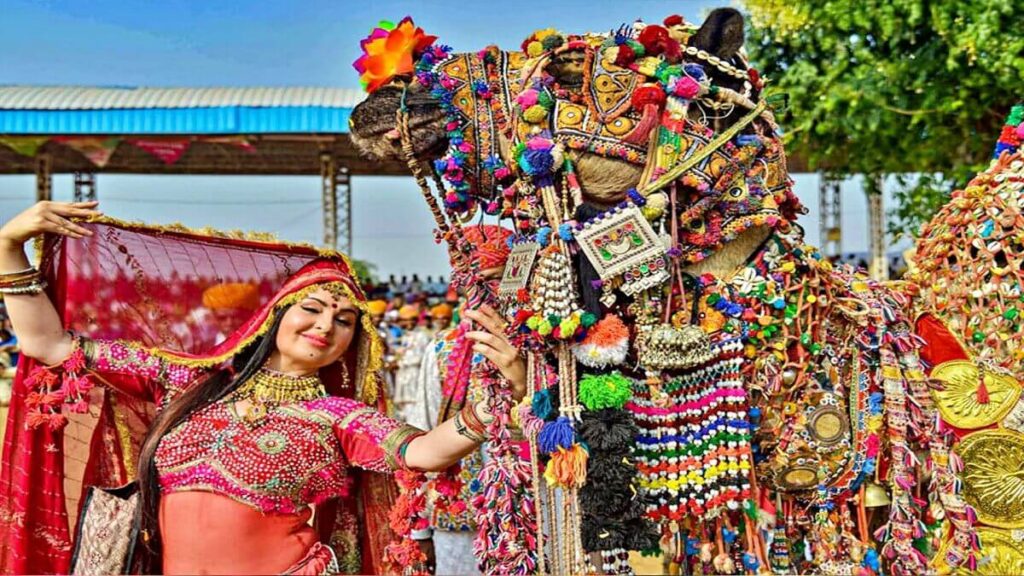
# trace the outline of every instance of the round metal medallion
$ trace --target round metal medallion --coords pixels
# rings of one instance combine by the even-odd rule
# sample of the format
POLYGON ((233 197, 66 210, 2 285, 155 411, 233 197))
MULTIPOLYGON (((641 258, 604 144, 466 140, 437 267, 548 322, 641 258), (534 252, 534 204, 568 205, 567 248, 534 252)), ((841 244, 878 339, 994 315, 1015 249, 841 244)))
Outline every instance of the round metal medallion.
POLYGON ((795 466, 783 470, 779 476, 779 486, 782 490, 791 491, 798 491, 812 488, 816 486, 818 482, 818 478, 816 470, 812 467, 806 466, 795 466))
POLYGON ((961 477, 964 484, 963 495, 965 501, 973 507, 982 523, 1005 528, 1024 528, 1024 434, 1004 429, 995 429, 975 432, 962 441, 955 449, 964 462, 961 477))
POLYGON ((831 406, 817 408, 811 416, 808 429, 813 437, 820 443, 824 445, 832 445, 842 441, 845 438, 847 430, 847 421, 845 416, 838 408, 831 406))

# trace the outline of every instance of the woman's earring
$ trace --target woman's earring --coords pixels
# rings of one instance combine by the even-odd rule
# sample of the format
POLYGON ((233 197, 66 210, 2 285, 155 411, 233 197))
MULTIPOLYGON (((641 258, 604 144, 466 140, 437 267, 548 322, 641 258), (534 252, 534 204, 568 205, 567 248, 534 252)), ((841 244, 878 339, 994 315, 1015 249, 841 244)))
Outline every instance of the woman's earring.
POLYGON ((343 382, 342 384, 343 388, 348 389, 351 383, 349 372, 347 364, 342 363, 342 370, 343 382))

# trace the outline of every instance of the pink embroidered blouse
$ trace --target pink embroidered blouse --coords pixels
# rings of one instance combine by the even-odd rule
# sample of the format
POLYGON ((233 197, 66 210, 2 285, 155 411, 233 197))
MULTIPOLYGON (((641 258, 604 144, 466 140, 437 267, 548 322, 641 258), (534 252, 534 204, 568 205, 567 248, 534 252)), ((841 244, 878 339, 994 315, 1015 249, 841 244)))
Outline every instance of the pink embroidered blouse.
MULTIPOLYGON (((420 431, 402 424, 357 401, 339 397, 328 397, 278 407, 253 425, 237 414, 231 398, 210 405, 165 435, 155 454, 163 494, 189 490, 216 492, 252 506, 264 512, 295 513, 308 505, 347 494, 347 467, 352 466, 383 473, 403 467, 402 449, 420 431)), ((87 367, 101 373, 111 386, 125 393, 154 399, 161 407, 203 373, 198 370, 171 363, 127 342, 92 340, 85 345, 87 367)))

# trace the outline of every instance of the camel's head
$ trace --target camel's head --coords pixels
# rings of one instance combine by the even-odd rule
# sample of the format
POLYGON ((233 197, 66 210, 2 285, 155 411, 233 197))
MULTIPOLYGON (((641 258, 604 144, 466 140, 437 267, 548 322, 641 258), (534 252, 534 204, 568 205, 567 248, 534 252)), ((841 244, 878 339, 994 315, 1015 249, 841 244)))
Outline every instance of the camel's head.
POLYGON ((518 181, 536 179, 539 170, 552 175, 556 186, 578 183, 583 201, 598 210, 621 202, 630 188, 644 189, 672 170, 678 188, 680 239, 707 252, 750 226, 765 224, 765 214, 785 214, 788 220, 798 205, 790 191, 782 152, 770 114, 760 102, 760 79, 748 67, 743 54, 744 22, 741 13, 729 8, 714 10, 699 28, 673 16, 658 25, 632 24, 604 34, 565 35, 550 29, 534 33, 514 52, 491 47, 478 53, 451 53, 446 47, 432 46, 417 54, 416 71, 372 93, 351 115, 352 139, 363 153, 375 158, 392 158, 403 154, 395 117, 404 100, 415 154, 431 161, 448 182, 447 204, 457 210, 475 209, 478 199, 487 211, 515 218, 531 211, 520 199, 518 181), (757 217, 738 226, 735 218, 755 213, 757 217), (542 139, 557 153, 545 156, 542 139))

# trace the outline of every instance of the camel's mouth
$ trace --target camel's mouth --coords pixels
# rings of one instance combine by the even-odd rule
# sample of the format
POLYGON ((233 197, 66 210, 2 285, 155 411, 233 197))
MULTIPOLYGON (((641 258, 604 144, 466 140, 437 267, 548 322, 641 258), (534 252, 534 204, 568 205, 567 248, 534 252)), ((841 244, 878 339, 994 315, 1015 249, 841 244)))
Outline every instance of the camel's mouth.
POLYGON ((354 108, 349 120, 350 134, 353 142, 362 155, 374 161, 402 159, 404 155, 398 129, 397 113, 403 101, 408 111, 408 121, 415 156, 422 159, 433 159, 441 156, 448 145, 444 113, 436 101, 417 84, 413 84, 407 91, 398 86, 384 86, 354 108))

